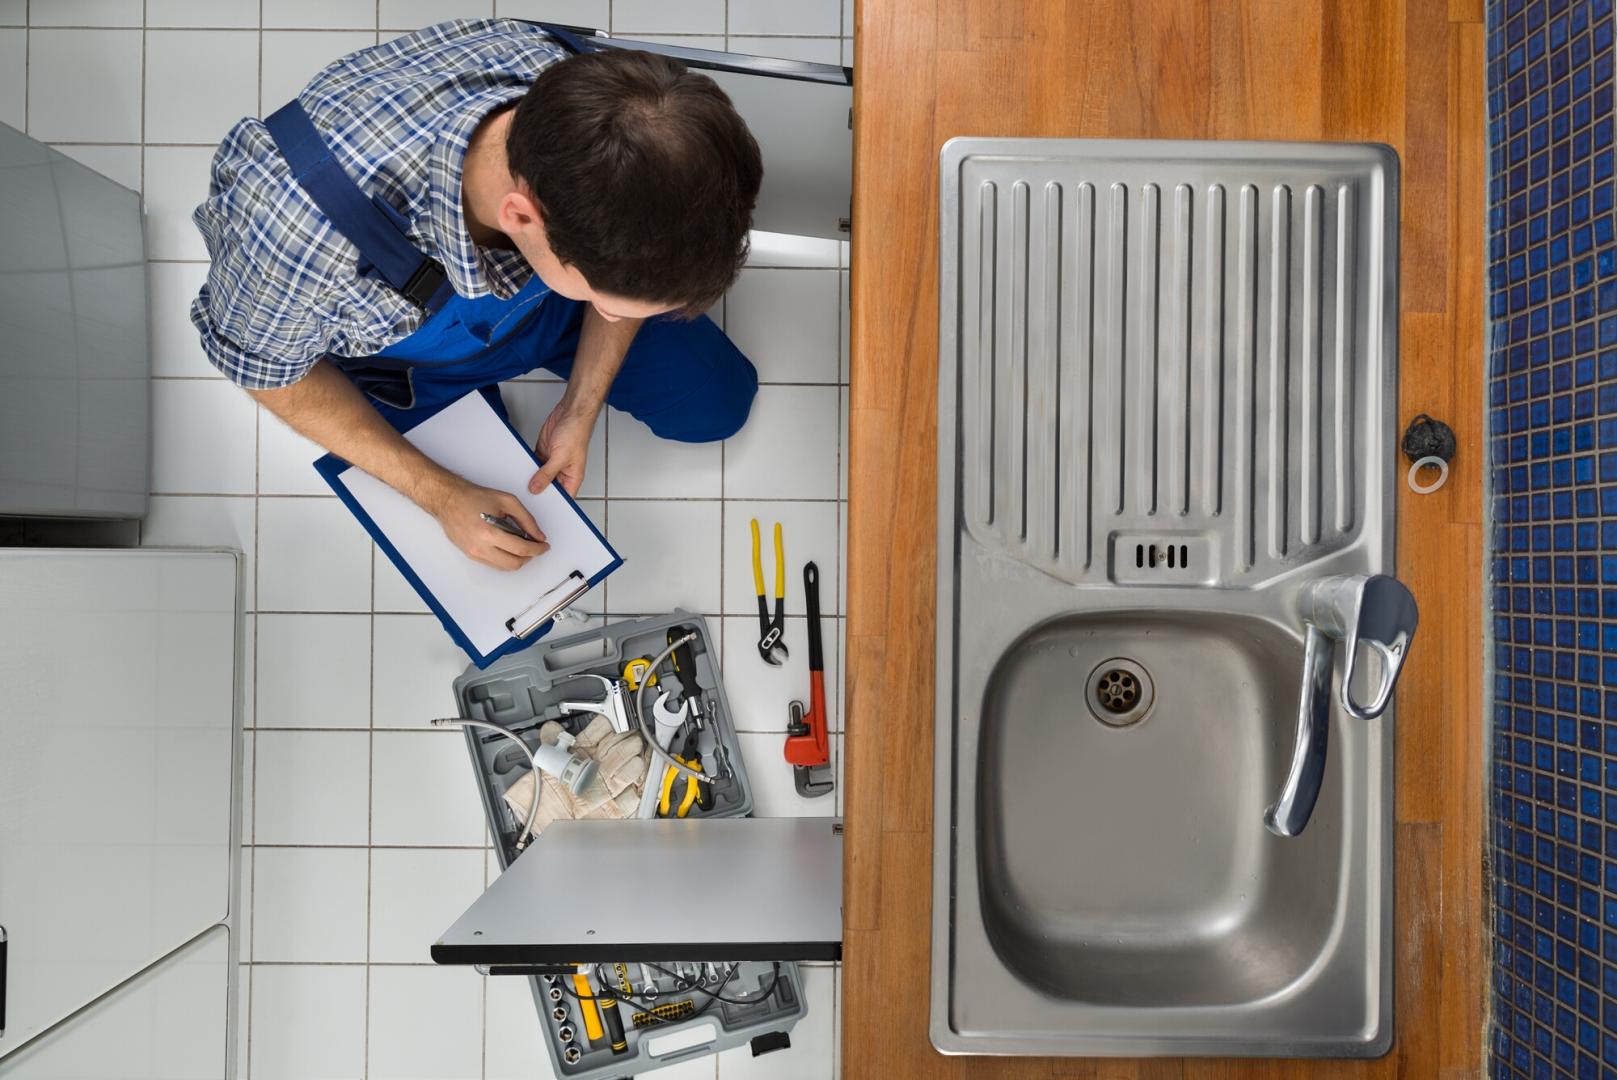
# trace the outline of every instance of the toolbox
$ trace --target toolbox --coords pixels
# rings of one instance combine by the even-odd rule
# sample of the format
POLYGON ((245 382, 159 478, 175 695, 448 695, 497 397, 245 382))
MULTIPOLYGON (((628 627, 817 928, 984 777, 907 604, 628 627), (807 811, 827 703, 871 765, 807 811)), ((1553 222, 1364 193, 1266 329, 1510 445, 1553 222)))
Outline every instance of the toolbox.
MULTIPOLYGON (((512 740, 482 728, 465 727, 466 741, 499 862, 505 873, 432 949, 436 962, 473 964, 488 975, 527 976, 556 1076, 588 1080, 627 1076, 750 1043, 755 1054, 790 1045, 789 1031, 807 1013, 797 959, 833 956, 788 938, 773 952, 774 928, 718 909, 747 901, 713 876, 734 876, 738 856, 761 866, 783 842, 769 838, 774 821, 733 821, 751 815, 753 796, 708 626, 703 618, 677 609, 672 614, 606 625, 564 638, 549 637, 482 670, 470 666, 453 684, 459 715, 512 730, 533 748, 542 720, 556 718, 560 703, 609 698, 608 680, 628 691, 625 668, 638 658, 654 658, 684 634, 695 634, 687 647, 659 664, 643 694, 649 727, 654 701, 677 702, 689 694, 700 706, 701 724, 681 730, 687 750, 715 780, 706 799, 688 803, 686 818, 555 821, 523 852, 516 845, 525 823, 505 800, 506 789, 530 772, 525 756, 515 768, 512 740), (717 907, 680 918, 680 909, 706 895, 720 898, 717 907), (615 999, 616 1023, 608 1023, 602 980, 615 999), (618 933, 597 925, 615 910, 618 933), (575 964, 585 965, 588 983, 574 980, 575 964), (722 937, 745 927, 744 944, 722 937), (681 875, 702 876, 681 886, 681 875)), ((791 869, 782 862, 760 885, 759 901, 791 869)), ((629 725, 638 731, 632 691, 624 693, 629 725)), ((662 778, 667 768, 653 756, 651 774, 662 778)), ((831 935, 840 954, 840 909, 831 935)))

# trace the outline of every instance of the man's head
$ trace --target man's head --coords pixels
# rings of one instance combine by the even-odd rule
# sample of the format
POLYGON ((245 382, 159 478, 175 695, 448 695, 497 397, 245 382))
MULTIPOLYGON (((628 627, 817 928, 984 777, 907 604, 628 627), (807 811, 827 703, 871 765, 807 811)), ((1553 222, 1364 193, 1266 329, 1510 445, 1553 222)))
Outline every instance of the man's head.
POLYGON ((550 287, 568 298, 589 301, 607 317, 645 317, 665 311, 697 314, 717 300, 733 281, 746 257, 751 218, 763 174, 758 145, 718 84, 670 58, 642 52, 611 49, 569 58, 546 69, 518 105, 506 140, 507 162, 518 189, 501 204, 500 224, 550 287), (525 195, 537 203, 538 221, 527 220, 522 212, 525 195))

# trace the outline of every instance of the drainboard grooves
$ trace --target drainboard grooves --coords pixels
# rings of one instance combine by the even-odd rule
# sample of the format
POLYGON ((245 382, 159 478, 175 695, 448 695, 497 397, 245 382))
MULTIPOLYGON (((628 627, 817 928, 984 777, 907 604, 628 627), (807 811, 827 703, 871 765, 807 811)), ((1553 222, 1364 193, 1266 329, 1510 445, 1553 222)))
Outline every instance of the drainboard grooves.
POLYGON ((1174 226, 1174 257, 1172 285, 1175 306, 1170 339, 1170 366, 1167 384, 1162 390, 1163 412, 1168 418, 1170 431, 1169 510, 1182 516, 1190 511, 1190 452, 1192 433, 1191 398, 1191 338, 1194 322, 1191 289, 1193 250, 1193 209, 1192 188, 1181 183, 1175 187, 1174 226))
POLYGON ((1354 469, 1356 462, 1354 439, 1355 409, 1355 365, 1353 333, 1356 308, 1354 250, 1357 231, 1355 188, 1350 182, 1338 186, 1334 361, 1335 443, 1334 452, 1335 478, 1335 529, 1341 533, 1349 533, 1354 525, 1354 469))
POLYGON ((1111 185, 1110 231, 1107 270, 1111 304, 1108 316, 1112 331, 1109 337, 1110 406, 1106 411, 1115 429, 1111 443, 1115 447, 1116 467, 1112 475, 1114 513, 1121 515, 1124 510, 1128 458, 1127 449, 1127 394, 1126 361, 1128 313, 1127 308, 1127 241, 1128 189, 1122 182, 1111 185))
POLYGON ((1020 491, 1021 550, 1025 559, 1041 566, 1053 561, 1055 544, 1052 523, 1059 499, 1055 447, 1059 439, 1059 390, 1055 382, 1059 369, 1059 335, 1055 325, 1059 319, 1058 270, 1059 250, 1054 241, 1058 234, 1051 221, 1060 222, 1060 186, 1046 183, 1036 189, 1029 184, 1025 194, 1025 214, 1017 232, 1026 249, 1025 360, 1025 384, 1021 400, 1022 422, 1023 475, 1020 491))
POLYGON ((1161 272, 1160 192, 1156 184, 1145 184, 1142 195, 1139 332, 1142 377, 1135 389, 1138 401, 1140 453, 1139 496, 1143 512, 1153 516, 1157 510, 1160 438, 1159 433, 1160 364, 1161 272))
POLYGON ((1012 185, 1010 265, 1009 269, 1011 318, 1008 328, 1009 372, 1005 414, 1005 459, 1010 470, 1010 482, 1005 486, 1006 520, 1011 523, 1024 547, 1028 536, 1027 485, 1029 382, 1028 350, 1031 297, 1029 287, 1029 185, 1021 180, 1012 185))
POLYGON ((1063 394, 1062 461, 1072 463, 1065 471, 1074 497, 1068 504, 1075 512, 1063 515, 1060 525, 1062 540, 1058 549, 1069 564, 1076 555, 1080 570, 1088 571, 1093 559, 1093 492, 1095 477, 1094 457, 1096 340, 1096 222, 1096 191, 1094 185, 1085 181, 1078 186, 1074 241, 1069 258, 1077 270, 1073 275, 1074 323, 1073 333, 1064 337, 1077 351, 1078 363, 1062 367, 1062 378, 1069 391, 1063 394), (1067 402, 1071 402, 1071 417, 1082 417, 1082 429, 1067 421, 1067 402), (1073 523, 1081 512, 1081 523, 1073 523), (1073 531, 1080 533, 1074 543, 1073 531))
POLYGON ((1238 352, 1237 413, 1237 496, 1240 569, 1249 569, 1255 565, 1257 537, 1256 502, 1257 481, 1256 468, 1258 301, 1258 211, 1256 187, 1246 184, 1241 190, 1239 253, 1239 303, 1237 313, 1238 352))
POLYGON ((952 218, 950 246, 964 261, 950 297, 950 339, 959 342, 958 366, 945 369, 959 409, 945 432, 958 450, 959 519, 984 547, 1071 583, 1253 585, 1354 542, 1365 527, 1361 500, 1378 493, 1366 442, 1355 431, 1365 404, 1376 402, 1381 287, 1364 268, 1376 249, 1363 247, 1388 215, 1380 175, 1279 161, 1263 168, 1152 159, 1111 168, 1104 159, 1031 163, 983 158, 961 175, 963 204, 952 218), (1135 566, 1135 549, 1159 553, 1135 566))
POLYGON ((1289 459, 1291 336, 1290 330, 1291 308, 1290 282, 1291 272, 1291 191, 1284 185, 1277 185, 1272 193, 1269 311, 1268 403, 1267 410, 1269 423, 1267 455, 1269 554, 1283 557, 1287 552, 1287 523, 1290 463, 1289 459))
POLYGON ((981 359, 977 372, 976 400, 967 404, 970 414, 978 417, 973 442, 979 454, 977 469, 968 474, 968 481, 975 481, 977 496, 974 503, 978 520, 986 527, 995 523, 994 509, 997 480, 995 456, 996 436, 994 419, 996 374, 999 367, 999 356, 996 346, 997 300, 997 219, 998 187, 991 181, 983 184, 980 191, 977 265, 980 271, 977 309, 978 343, 981 359))
POLYGON ((1304 545, 1318 543, 1321 524, 1321 403, 1322 360, 1321 347, 1322 200, 1324 192, 1316 185, 1310 185, 1304 194, 1302 360, 1301 451, 1299 455, 1301 477, 1299 538, 1304 545))
POLYGON ((1198 350, 1203 366, 1202 402, 1203 468, 1202 511, 1209 516, 1221 514, 1223 509, 1225 346, 1224 337, 1225 269, 1225 188, 1215 183, 1208 188, 1206 217, 1207 254, 1203 277, 1204 323, 1203 348, 1198 350))
POLYGON ((1027 515, 1037 563, 1061 563, 1062 553, 1059 523, 1063 514, 1070 512, 1071 500, 1065 495, 1063 477, 1065 462, 1060 451, 1063 435, 1062 369, 1066 361, 1062 331, 1063 311, 1063 191, 1059 183, 1045 183, 1038 215, 1031 234, 1044 256, 1038 261, 1035 281, 1040 310, 1030 312, 1030 323, 1038 336, 1031 338, 1029 354, 1031 398, 1028 425, 1030 454, 1027 515))

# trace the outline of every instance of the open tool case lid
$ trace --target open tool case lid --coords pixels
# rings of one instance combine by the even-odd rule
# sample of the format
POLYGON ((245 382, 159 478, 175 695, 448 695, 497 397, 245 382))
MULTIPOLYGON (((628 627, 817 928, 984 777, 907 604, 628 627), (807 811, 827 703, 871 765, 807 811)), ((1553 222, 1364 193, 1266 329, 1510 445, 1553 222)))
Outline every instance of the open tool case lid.
POLYGON ((669 56, 713 78, 730 97, 760 146, 765 175, 754 215, 754 227, 761 231, 834 239, 848 239, 851 208, 852 108, 852 69, 847 67, 714 51, 609 36, 601 30, 562 24, 538 23, 574 52, 616 48, 638 50, 669 56))
POLYGON ((626 961, 836 960, 841 958, 842 836, 840 820, 731 818, 698 820, 577 820, 552 823, 431 947, 436 963, 514 967, 626 961))

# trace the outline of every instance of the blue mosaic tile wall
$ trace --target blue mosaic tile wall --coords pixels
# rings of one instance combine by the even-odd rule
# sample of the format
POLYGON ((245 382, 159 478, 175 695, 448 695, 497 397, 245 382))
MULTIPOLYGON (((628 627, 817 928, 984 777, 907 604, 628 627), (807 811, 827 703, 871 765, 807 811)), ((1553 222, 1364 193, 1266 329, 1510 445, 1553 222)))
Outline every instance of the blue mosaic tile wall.
POLYGON ((1489 190, 1488 251, 1490 335, 1488 393, 1492 530, 1493 660, 1490 859, 1493 902, 1491 1072, 1495 1078, 1617 1078, 1617 247, 1613 231, 1613 0, 1488 0, 1489 190))

